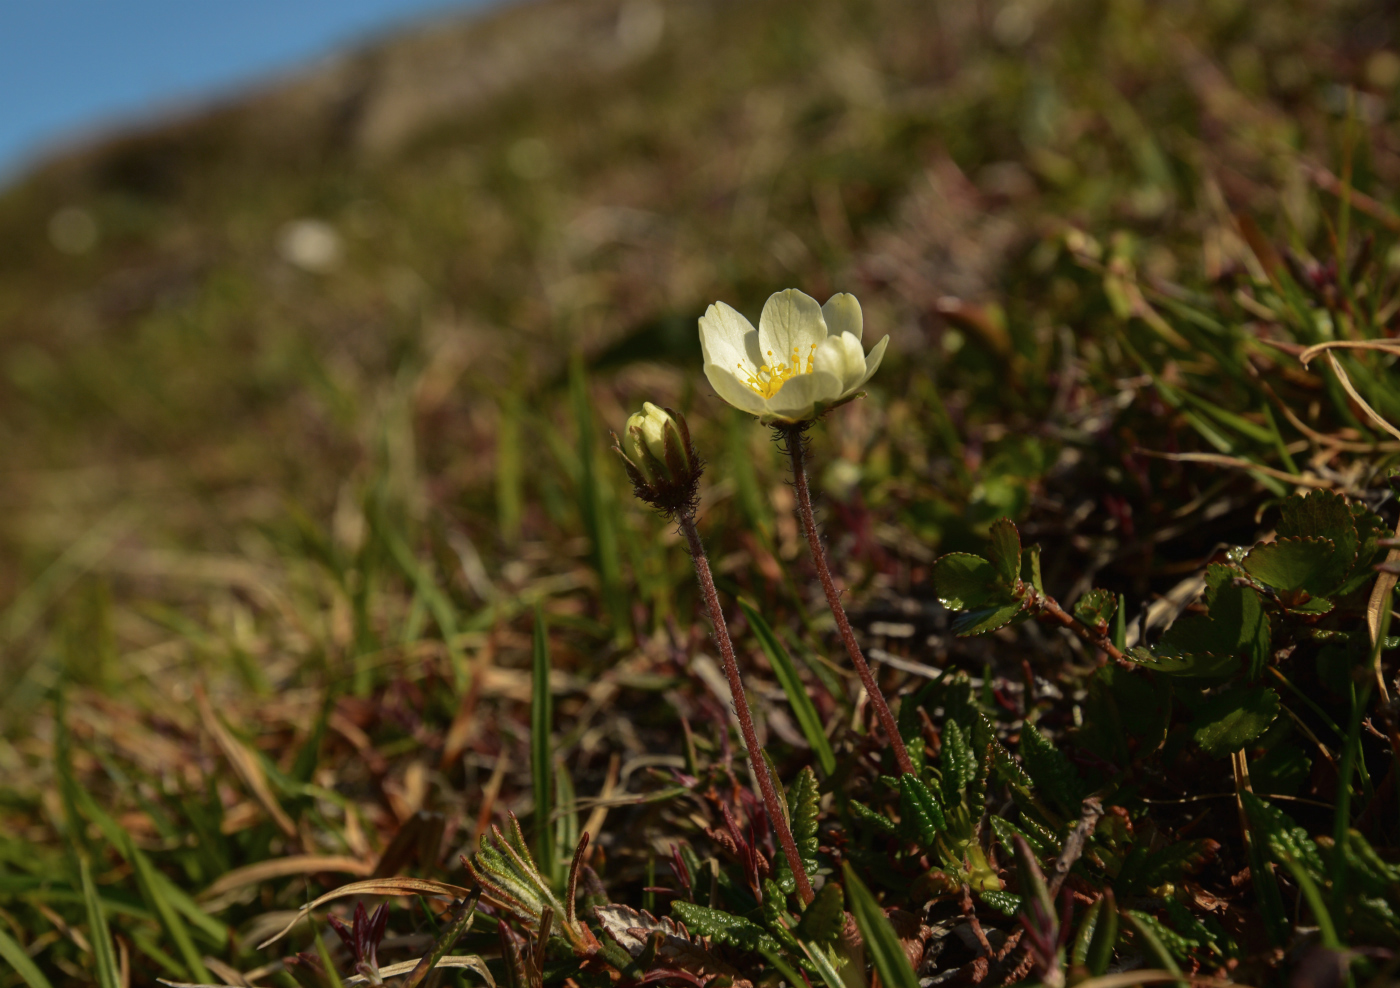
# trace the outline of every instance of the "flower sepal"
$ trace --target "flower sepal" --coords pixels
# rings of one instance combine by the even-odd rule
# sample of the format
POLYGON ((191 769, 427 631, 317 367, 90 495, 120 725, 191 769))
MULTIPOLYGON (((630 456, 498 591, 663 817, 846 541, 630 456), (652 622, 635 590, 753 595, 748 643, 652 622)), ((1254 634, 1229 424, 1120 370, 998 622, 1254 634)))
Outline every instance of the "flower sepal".
POLYGON ((698 495, 698 484, 704 465, 694 449, 684 417, 670 409, 646 402, 642 411, 629 416, 621 439, 613 432, 613 449, 619 456, 639 498, 666 513, 673 515, 685 508, 693 508, 698 495))

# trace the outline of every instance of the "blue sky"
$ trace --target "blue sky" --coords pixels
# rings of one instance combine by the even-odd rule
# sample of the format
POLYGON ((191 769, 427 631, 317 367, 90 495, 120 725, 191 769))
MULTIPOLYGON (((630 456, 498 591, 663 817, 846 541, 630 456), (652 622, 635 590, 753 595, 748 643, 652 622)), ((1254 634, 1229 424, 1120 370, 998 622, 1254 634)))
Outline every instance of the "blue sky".
POLYGON ((8 177, 47 150, 103 129, 231 92, 397 26, 446 13, 485 6, 489 0, 0 0, 0 177, 8 177))

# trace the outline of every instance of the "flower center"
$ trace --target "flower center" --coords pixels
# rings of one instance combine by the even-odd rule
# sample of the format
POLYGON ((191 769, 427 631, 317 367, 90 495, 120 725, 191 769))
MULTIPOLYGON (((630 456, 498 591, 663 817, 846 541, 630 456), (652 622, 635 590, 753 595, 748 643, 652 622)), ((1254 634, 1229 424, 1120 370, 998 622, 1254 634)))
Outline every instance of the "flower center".
POLYGON ((741 378, 752 390, 766 399, 772 398, 781 388, 786 381, 802 373, 811 373, 814 369, 814 355, 818 344, 812 344, 806 362, 805 371, 801 366, 800 352, 798 347, 792 348, 791 363, 771 363, 773 356, 772 350, 767 351, 770 363, 761 364, 755 372, 750 373, 741 361, 738 366, 741 378))

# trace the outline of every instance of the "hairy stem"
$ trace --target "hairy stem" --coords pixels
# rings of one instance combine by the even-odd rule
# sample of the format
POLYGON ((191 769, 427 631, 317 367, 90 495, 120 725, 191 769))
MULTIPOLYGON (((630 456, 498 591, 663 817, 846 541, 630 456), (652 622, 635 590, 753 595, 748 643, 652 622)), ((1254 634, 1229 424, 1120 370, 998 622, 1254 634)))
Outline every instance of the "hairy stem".
POLYGON ((915 770, 886 701, 867 664, 842 605, 815 522, 806 474, 803 427, 799 425, 786 427, 779 430, 786 444, 791 461, 799 515, 828 604, 835 618, 839 633, 887 736, 897 764, 902 773, 914 774, 915 770))
POLYGON ((680 528, 687 540, 702 593, 714 631, 714 637, 720 651, 749 757, 763 797, 771 823, 796 881, 798 891, 804 905, 812 902, 814 894, 780 803, 756 734, 724 616, 722 612, 705 551, 696 528, 693 515, 689 510, 681 510, 676 516, 680 528))

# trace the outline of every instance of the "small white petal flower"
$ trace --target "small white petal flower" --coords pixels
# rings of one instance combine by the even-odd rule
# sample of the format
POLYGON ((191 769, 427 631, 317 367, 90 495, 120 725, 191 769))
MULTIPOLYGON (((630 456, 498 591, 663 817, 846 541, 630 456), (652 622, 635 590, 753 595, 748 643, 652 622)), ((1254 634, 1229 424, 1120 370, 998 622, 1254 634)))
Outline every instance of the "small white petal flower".
POLYGON ((862 347, 863 320, 859 302, 847 292, 835 295, 823 306, 800 291, 789 289, 772 295, 764 306, 757 331, 745 317, 723 302, 712 304, 698 322, 706 376, 718 395, 736 408, 758 417, 763 424, 795 424, 815 419, 828 410, 853 398, 879 367, 889 339, 886 335, 867 355, 862 347))

